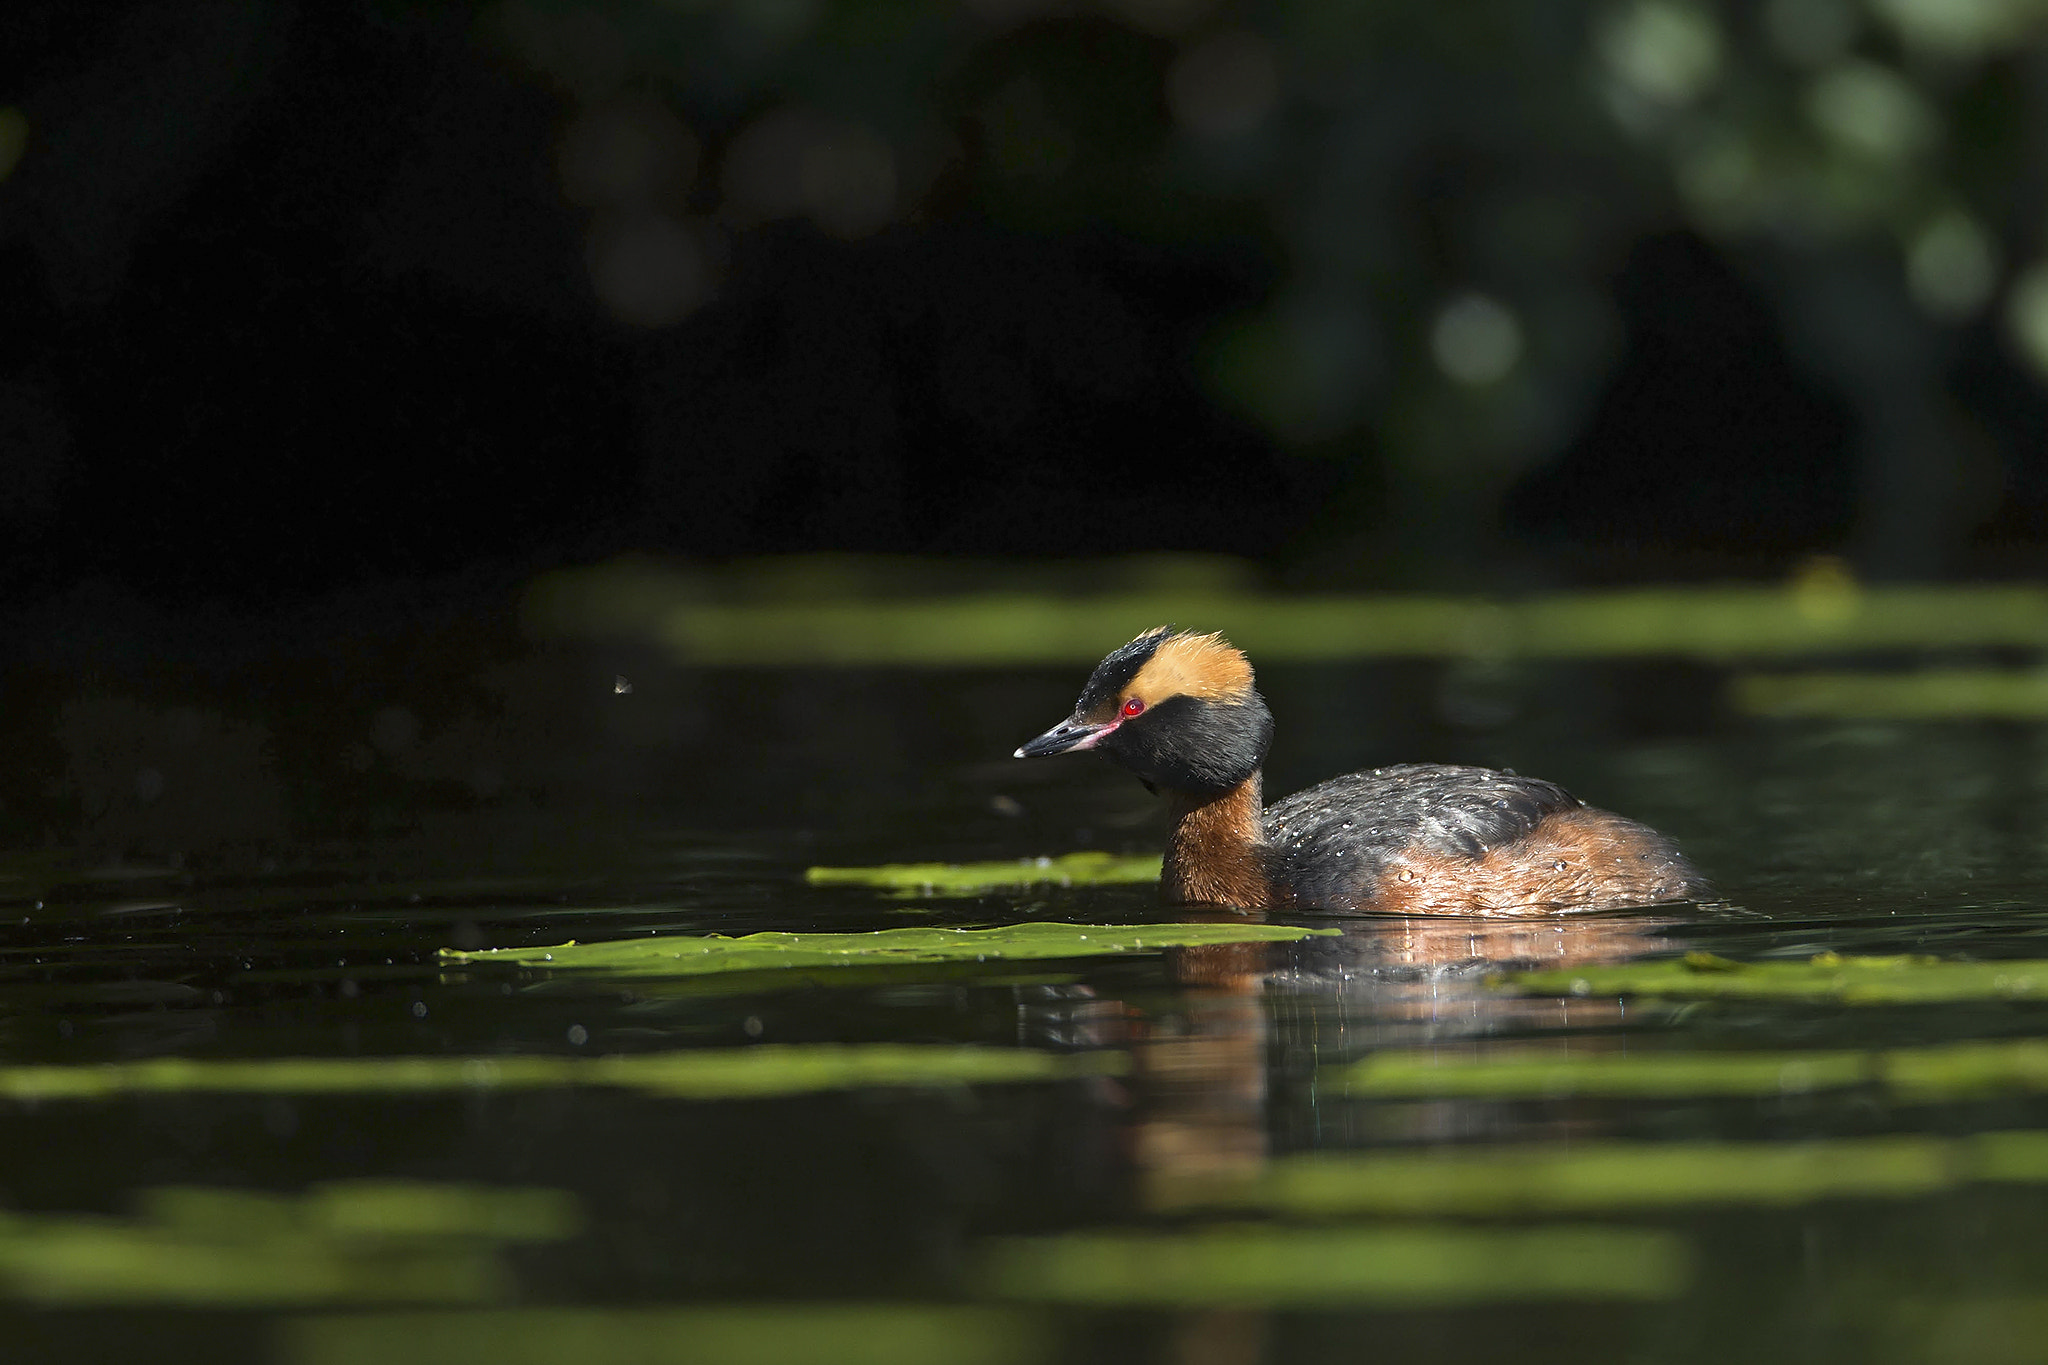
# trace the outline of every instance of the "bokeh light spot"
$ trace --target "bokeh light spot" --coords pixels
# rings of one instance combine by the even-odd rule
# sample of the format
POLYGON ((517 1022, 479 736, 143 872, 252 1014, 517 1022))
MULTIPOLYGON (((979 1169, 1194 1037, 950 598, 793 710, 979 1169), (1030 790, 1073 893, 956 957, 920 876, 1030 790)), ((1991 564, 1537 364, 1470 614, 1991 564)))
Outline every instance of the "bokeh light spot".
POLYGON ((665 191, 678 193, 687 190, 697 164, 697 144, 689 129, 667 109, 654 102, 604 105, 583 111, 566 127, 557 149, 558 175, 567 199, 588 208, 606 208, 644 202, 665 191))
POLYGON ((1353 426, 1381 370, 1378 340, 1363 314, 1322 292, 1299 296, 1221 330, 1213 342, 1207 364, 1214 382, 1227 399, 1259 420, 1283 440, 1304 446, 1330 440, 1353 426))
POLYGON ((702 249, 690 228, 671 217, 651 210, 634 213, 601 225, 593 231, 589 245, 589 270, 595 292, 608 311, 619 321, 638 326, 661 326, 681 320, 703 302, 709 291, 709 271, 702 249))
POLYGON ((1800 617, 1817 625, 1836 626, 1852 620, 1863 604, 1863 591, 1848 562, 1837 555, 1818 554, 1808 558, 1795 567, 1788 586, 1794 609, 1800 617))
POLYGON ((1839 59, 1858 35, 1859 15, 1847 0, 1768 0, 1762 15, 1765 33, 1774 51, 1785 60, 1804 66, 1820 66, 1839 59))
POLYGON ((1513 312, 1498 300, 1472 292, 1450 302, 1438 316, 1431 331, 1431 349, 1436 362, 1445 374, 1461 384, 1477 387, 1497 382, 1513 369, 1523 354, 1523 329, 1513 312))
POLYGON ((1691 5, 1658 0, 1643 0, 1610 16, 1598 35, 1599 52, 1613 74, 1639 95, 1667 104, 1687 104, 1709 89, 1719 77, 1723 52, 1722 34, 1712 15, 1691 5))
POLYGON ((2048 377, 2048 262, 2036 262, 2021 274, 2014 284, 2007 305, 2007 323, 2022 352, 2038 373, 2048 377))
POLYGON ((1168 104, 1177 121, 1190 131, 1204 136, 1223 137, 1244 134, 1262 122, 1276 102, 1279 88, 1278 66, 1271 46, 1258 34, 1234 30, 1212 37, 1180 54, 1168 73, 1166 91, 1168 104))
POLYGON ((1992 48, 2008 45, 2038 21, 2038 8, 2024 0, 1872 0, 1872 8, 1890 22, 1909 45, 1934 55, 1956 59, 1971 59, 1992 48))
POLYGON ((1961 319, 1974 313, 1988 298, 1994 286, 1997 270, 1996 250, 1985 232, 1968 214, 1952 210, 1934 219, 1909 244, 1906 260, 1908 285, 1917 303, 1930 314, 1945 319, 1961 319))
POLYGON ((728 216, 741 225, 807 215, 827 231, 843 237, 865 236, 888 224, 895 216, 898 178, 894 151, 879 135, 862 125, 832 120, 802 109, 784 108, 764 116, 740 134, 728 150, 722 178, 728 216))
POLYGON ((1745 226, 1758 210, 1760 171, 1754 150, 1739 132, 1731 129, 1680 156, 1675 167, 1677 184, 1697 218, 1711 230, 1728 231, 1745 226))
POLYGON ((1834 66, 1817 79, 1808 94, 1808 112, 1820 131, 1845 148, 1880 160, 1895 160, 1915 154, 1932 144, 1938 132, 1937 116, 1911 84, 1890 69, 1874 63, 1854 61, 1834 66))

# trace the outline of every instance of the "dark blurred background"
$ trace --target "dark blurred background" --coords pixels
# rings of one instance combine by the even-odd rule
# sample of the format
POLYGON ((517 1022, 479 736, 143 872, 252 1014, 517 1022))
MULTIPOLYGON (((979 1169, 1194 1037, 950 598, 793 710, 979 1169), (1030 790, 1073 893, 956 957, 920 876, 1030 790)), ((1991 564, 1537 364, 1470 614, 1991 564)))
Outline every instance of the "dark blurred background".
MULTIPOLYGON (((2048 137, 2048 11, 1936 0, 1404 4, 1191 0, 502 0, 497 3, 9 0, 0 13, 0 839, 161 855, 308 830, 404 829, 429 806, 483 811, 514 845, 566 841, 554 812, 666 799, 729 811, 744 779, 762 810, 833 829, 845 811, 801 812, 829 758, 850 809, 928 798, 935 773, 981 761, 959 803, 1019 808, 1003 756, 1072 694, 1068 673, 957 682, 949 721, 894 679, 719 676, 639 643, 533 642, 518 627, 522 587, 547 570, 645 554, 743 580, 768 556, 870 556, 802 560, 791 593, 1034 586, 1055 596, 1119 582, 1118 557, 1161 552, 1234 557, 1190 571, 1245 588, 1517 593, 1626 582, 1950 580, 2038 576, 2048 544, 2048 137)), ((1456 659, 1416 670, 1412 704, 1373 700, 1380 673, 1261 674, 1275 694, 1312 687, 1274 759, 1289 782, 1395 758, 1519 763, 1514 716, 1563 717, 1550 774, 1625 805, 1588 756, 1631 738, 1713 725, 1720 675, 1583 680, 1456 659)), ((1033 833, 1031 849, 1102 842, 1100 823, 1033 833)))
POLYGON ((1253 557, 1293 586, 1462 586, 1775 575, 1813 553, 1842 554, 1871 579, 2032 574, 2048 534, 2048 277, 2034 257, 2048 211, 2048 43, 2032 9, 1916 0, 1419 5, 1146 0, 761 0, 79 4, 10 0, 0 34, 0 586, 13 606, 97 593, 170 605, 291 603, 352 586, 537 569, 639 549, 701 559, 815 550, 1032 557, 1191 549, 1253 557))

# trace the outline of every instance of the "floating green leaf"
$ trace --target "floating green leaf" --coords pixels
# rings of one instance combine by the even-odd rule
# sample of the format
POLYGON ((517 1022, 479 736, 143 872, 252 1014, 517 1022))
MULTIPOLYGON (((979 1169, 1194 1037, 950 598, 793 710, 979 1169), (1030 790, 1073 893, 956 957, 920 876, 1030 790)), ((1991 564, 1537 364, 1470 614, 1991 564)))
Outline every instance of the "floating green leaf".
POLYGON ((1791 1052, 1692 1052, 1650 1047, 1626 1052, 1580 1053, 1528 1050, 1461 1053, 1450 1049, 1380 1051, 1340 1069, 1335 1082, 1342 1093, 1355 1098, 1446 1096, 1517 1098, 1780 1095, 1864 1085, 1883 1086, 1909 1099, 2015 1090, 2048 1090, 2048 1040, 2020 1039, 1881 1051, 1791 1052))
POLYGON ((1750 714, 1780 717, 1927 720, 1977 718, 2048 719, 2048 674, 2039 670, 1925 669, 1904 673, 1837 673, 1755 674, 1736 677, 1730 681, 1730 697, 1736 709, 1750 714))
POLYGON ((581 1208, 568 1192, 419 1182, 350 1181, 314 1186, 302 1196, 196 1186, 144 1190, 138 1220, 62 1214, 0 1215, 0 1295, 47 1303, 161 1303, 192 1307, 368 1303, 485 1303, 505 1296, 512 1285, 496 1254, 500 1242, 561 1240, 582 1228, 581 1208))
POLYGON ((1276 1164, 1269 1181, 1269 1204, 1295 1213, 1488 1214, 1543 1210, 1604 1210, 1722 1202, 1787 1206, 1835 1196, 1911 1197, 1948 1187, 1962 1174, 1958 1145, 1933 1139, 1895 1137, 1863 1140, 1774 1143, 1696 1142, 1589 1142, 1566 1147, 1530 1146, 1294 1158, 1276 1164))
POLYGON ((238 1228, 264 1225, 272 1218, 287 1216, 302 1227, 325 1237, 428 1238, 470 1237, 509 1242, 544 1242, 570 1238, 584 1229, 581 1208, 574 1194, 550 1188, 520 1188, 414 1180, 357 1179, 322 1182, 311 1186, 302 1197, 192 1186, 171 1186, 145 1191, 139 1203, 142 1214, 163 1224, 226 1235, 238 1228))
MULTIPOLYGON (((631 989, 636 1000, 725 998, 790 990, 832 987, 854 990, 883 990, 900 987, 932 989, 954 984, 982 988, 1067 986, 1083 979, 1073 971, 1030 970, 1021 966, 1006 971, 998 966, 970 961, 951 963, 881 963, 869 965, 829 965, 811 969, 775 968, 666 977, 636 975, 631 989)), ((530 982, 521 989, 528 994, 582 994, 588 986, 571 973, 530 982)))
POLYGON ((260 1059, 243 1061, 171 1058, 93 1065, 0 1067, 0 1098, 22 1101, 101 1099, 135 1093, 188 1092, 261 1093, 405 1093, 607 1086, 689 1099, 726 1099, 881 1086, 956 1085, 1032 1082, 1120 1072, 1128 1062, 1122 1053, 1059 1054, 1021 1049, 932 1045, 760 1045, 752 1047, 592 1057, 508 1056, 260 1059))
POLYGON ((1354 1304, 1441 1304, 1569 1299, 1659 1300, 1681 1293, 1690 1275, 1687 1247, 1675 1234, 1652 1230, 1561 1226, 1508 1230, 1438 1227, 1333 1230, 1230 1225, 1193 1232, 1096 1232, 996 1241, 984 1251, 979 1278, 986 1291, 1002 1297, 1081 1304, 1168 1307, 1285 1307, 1354 1304))
POLYGON ((1991 999, 2048 999, 2048 960, 1957 962, 1918 956, 1843 956, 1825 952, 1806 961, 1735 962, 1697 952, 1678 959, 1504 974, 1497 983, 1528 994, 1588 996, 1631 995, 1686 997, 1768 997, 1829 1000, 1849 1004, 1905 1004, 1991 999))
POLYGON ((1449 1147, 1420 1151, 1314 1153, 1282 1158, 1252 1179, 1178 1182, 1156 1192, 1155 1207, 1225 1206, 1315 1217, 1378 1216, 1432 1217, 1627 1210, 1711 1204, 1790 1206, 1833 1198, 1912 1198, 1974 1182, 2048 1183, 2048 1131, 1989 1132, 1959 1139, 1907 1136, 1774 1142, 1669 1142, 1617 1141, 1449 1147))
POLYGON ((781 1303, 769 1305, 672 1308, 519 1308, 456 1313, 423 1311, 302 1317, 281 1324, 287 1365, 359 1365, 375 1361, 431 1360, 441 1365, 560 1365, 564 1362, 631 1362, 638 1365, 1014 1365, 1052 1359, 1052 1337, 1043 1319, 1020 1311, 982 1307, 839 1303, 781 1303))
MULTIPOLYGON (((1579 657, 1669 655, 1726 659, 1855 651, 2048 645, 2048 589, 2032 585, 1900 587, 1863 585, 1838 567, 1808 573, 1787 586, 1650 588, 1549 595, 1508 600, 1417 594, 1280 596, 1249 590, 1249 575, 1175 574, 1156 582, 1115 582, 1097 594, 984 590, 939 595, 848 589, 862 562, 793 560, 775 565, 780 584, 744 581, 744 575, 693 575, 635 560, 559 572, 538 579, 527 599, 528 619, 544 632, 622 635, 653 641, 694 666, 945 666, 1090 665, 1111 646, 1163 621, 1222 631, 1263 664, 1379 657, 1579 657)), ((897 564, 904 582, 930 582, 913 564, 897 564)))
POLYGON ((1582 1095, 1638 1096, 1755 1095, 1798 1093, 1872 1083, 1877 1078, 1873 1056, 1860 1052, 1694 1052, 1650 1049, 1625 1053, 1507 1052, 1473 1057, 1439 1050, 1416 1052, 1390 1050, 1374 1053, 1344 1069, 1339 1084, 1353 1096, 1444 1095, 1535 1097, 1582 1095))
POLYGON ((617 975, 658 976, 893 963, 1072 958, 1160 950, 1173 947, 1293 940, 1341 931, 1255 923, 1168 924, 1112 926, 1034 922, 983 929, 903 928, 863 933, 766 932, 743 936, 677 936, 465 952, 442 949, 442 960, 457 963, 502 963, 559 970, 597 970, 617 975))
POLYGON ((2021 1039, 1997 1042, 1960 1043, 1945 1046, 1894 1050, 1878 1055, 1881 1078, 1888 1087, 1912 1099, 1970 1095, 2007 1090, 2048 1090, 2048 1040, 2021 1039))
POLYGON ((813 885, 860 885, 881 888, 907 895, 962 896, 998 889, 1047 884, 1066 886, 1153 883, 1160 877, 1162 861, 1158 855, 1117 855, 1096 851, 1083 851, 1055 857, 956 864, 930 863, 891 864, 868 867, 809 867, 804 878, 813 885))
POLYGON ((1975 1180, 2023 1183, 2048 1183, 2048 1131, 2004 1131, 1978 1134, 1968 1140, 1971 1173, 1975 1180))

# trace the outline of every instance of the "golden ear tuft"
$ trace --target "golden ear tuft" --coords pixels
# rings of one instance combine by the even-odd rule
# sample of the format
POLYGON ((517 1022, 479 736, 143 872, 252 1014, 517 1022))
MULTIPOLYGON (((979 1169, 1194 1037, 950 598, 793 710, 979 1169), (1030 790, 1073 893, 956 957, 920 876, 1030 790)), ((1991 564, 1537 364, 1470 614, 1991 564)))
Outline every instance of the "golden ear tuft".
MULTIPOLYGON (((1251 694, 1254 672, 1246 656, 1217 633, 1202 634, 1183 632, 1166 636, 1134 678, 1128 691, 1153 704, 1175 695, 1188 695, 1210 700, 1234 700, 1251 694)), ((1147 635, 1161 634, 1157 629, 1147 635)))

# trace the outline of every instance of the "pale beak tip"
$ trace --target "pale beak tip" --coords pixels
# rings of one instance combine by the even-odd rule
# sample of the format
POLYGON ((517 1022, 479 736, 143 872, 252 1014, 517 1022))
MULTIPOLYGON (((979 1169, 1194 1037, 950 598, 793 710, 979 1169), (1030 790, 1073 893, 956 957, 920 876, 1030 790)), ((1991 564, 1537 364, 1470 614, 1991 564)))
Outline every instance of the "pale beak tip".
POLYGON ((1023 758, 1027 757, 1023 747, 1020 747, 1013 752, 1013 758, 1023 758))

